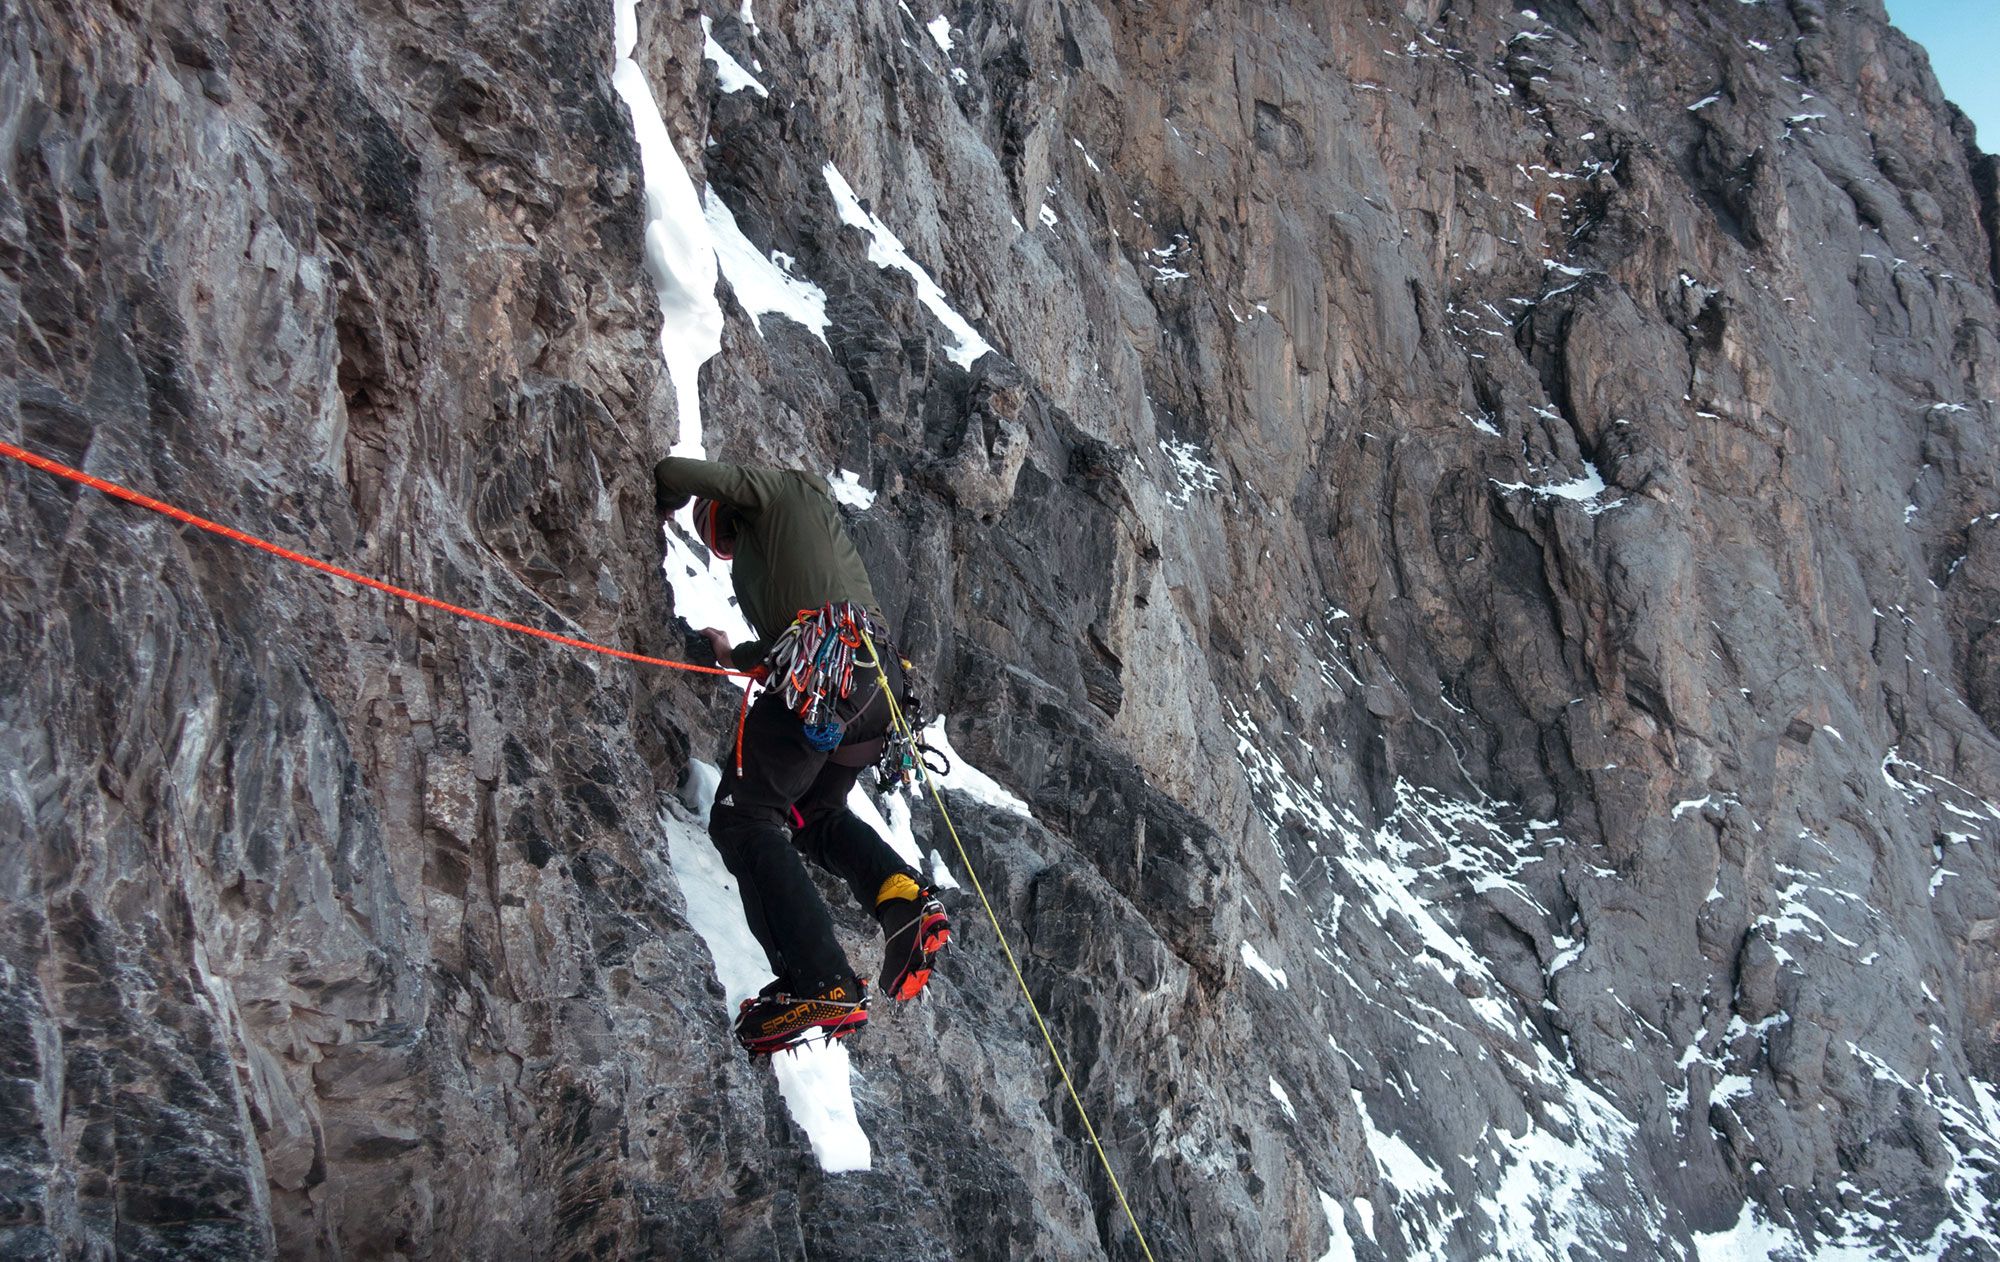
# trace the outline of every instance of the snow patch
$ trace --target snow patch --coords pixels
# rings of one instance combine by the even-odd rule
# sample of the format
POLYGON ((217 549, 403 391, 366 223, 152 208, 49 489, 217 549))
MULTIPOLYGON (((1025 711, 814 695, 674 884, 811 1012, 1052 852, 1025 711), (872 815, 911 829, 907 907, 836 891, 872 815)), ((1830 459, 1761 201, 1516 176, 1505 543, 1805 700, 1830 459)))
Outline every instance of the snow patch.
POLYGON ((663 570, 674 590, 676 613, 697 628, 713 627, 724 631, 735 644, 753 638, 753 634, 734 597, 729 568, 693 542, 692 506, 686 512, 690 522, 684 530, 666 529, 663 570))
POLYGON ((815 1157, 824 1171, 831 1173, 862 1171, 872 1167, 871 1143, 859 1125, 853 1102, 848 1050, 841 1042, 817 1043, 808 1048, 773 1058, 773 1066, 780 1090, 794 1121, 806 1132, 815 1157))
POLYGON ((974 767, 953 748, 946 733, 944 715, 934 718, 921 732, 922 742, 944 754, 950 765, 948 774, 932 777, 939 787, 962 793, 986 805, 1031 819, 1033 814, 1026 802, 984 773, 974 767))
POLYGON ((766 258, 741 232, 729 208, 711 187, 703 198, 704 217, 713 237, 717 262, 735 294, 762 336, 762 317, 773 314, 785 316, 814 334, 824 345, 828 345, 825 330, 828 324, 826 293, 806 279, 791 274, 778 260, 791 261, 780 253, 766 258))
MULTIPOLYGON (((850 791, 846 804, 853 813, 885 840, 900 859, 913 868, 922 870, 924 864, 923 853, 908 826, 909 816, 905 802, 901 818, 901 829, 893 826, 875 800, 857 783, 850 791)), ((901 801, 900 797, 890 797, 891 802, 901 801)))
POLYGON ((1268 1082, 1269 1090, 1285 1115, 1290 1121, 1296 1124, 1298 1120, 1296 1109, 1283 1085, 1272 1075, 1268 1082))
POLYGON ((1240 946, 1240 957, 1247 966, 1257 973, 1270 985, 1275 989, 1289 989, 1289 982, 1286 972, 1269 964, 1249 941, 1245 941, 1240 946))
POLYGON ((1363 1125, 1367 1145, 1386 1183, 1397 1191, 1399 1198, 1433 1195, 1449 1198, 1451 1190, 1443 1175, 1442 1169, 1426 1160, 1401 1138, 1377 1129, 1361 1092, 1354 1089, 1352 1098, 1363 1125))
POLYGON ((700 458, 704 453, 697 382, 699 366, 719 350, 723 316, 715 294, 717 271, 714 244, 693 185, 674 148, 649 85, 632 56, 637 40, 636 0, 614 0, 615 44, 614 87, 626 104, 640 153, 646 209, 644 244, 646 267, 655 285, 662 314, 659 344, 677 395, 679 437, 669 454, 700 458))
POLYGON ((1175 476, 1177 487, 1168 491, 1168 498, 1175 508, 1185 508, 1195 496, 1215 490, 1221 483, 1221 473, 1204 459, 1201 449, 1193 443, 1172 439, 1160 439, 1159 447, 1169 461, 1175 476))
POLYGON ((839 503, 864 511, 872 507, 877 497, 875 492, 861 485, 859 473, 839 469, 828 479, 834 497, 839 503))
POLYGON ((1584 460, 1584 474, 1567 482, 1545 484, 1511 483, 1494 480, 1494 484, 1504 490, 1525 490, 1540 496, 1563 498, 1577 503, 1593 516, 1621 506, 1624 502, 1622 498, 1604 503, 1600 499, 1608 489, 1597 466, 1584 460))
POLYGON ((754 91, 759 97, 768 97, 768 91, 754 75, 746 69, 712 36, 712 19, 705 15, 700 20, 705 42, 703 57, 716 64, 719 84, 723 92, 732 93, 746 89, 754 91))
POLYGON ((919 299, 955 339, 955 345, 947 351, 948 357, 962 368, 969 369, 980 357, 993 349, 949 303, 943 292, 927 271, 913 260, 895 234, 861 205, 860 199, 833 163, 827 162, 821 171, 834 197, 843 224, 863 229, 870 237, 869 259, 880 267, 902 271, 914 281, 919 299))
POLYGON ((1688 799, 1677 803, 1672 810, 1672 818, 1677 820, 1687 813, 1700 810, 1710 805, 1713 795, 1705 795, 1698 799, 1688 799))
POLYGON ((1354 1244, 1346 1226, 1344 1214, 1339 1202, 1322 1190, 1318 1191, 1321 1203, 1328 1224, 1329 1234, 1328 1250, 1318 1262, 1350 1262, 1355 1256, 1354 1244))

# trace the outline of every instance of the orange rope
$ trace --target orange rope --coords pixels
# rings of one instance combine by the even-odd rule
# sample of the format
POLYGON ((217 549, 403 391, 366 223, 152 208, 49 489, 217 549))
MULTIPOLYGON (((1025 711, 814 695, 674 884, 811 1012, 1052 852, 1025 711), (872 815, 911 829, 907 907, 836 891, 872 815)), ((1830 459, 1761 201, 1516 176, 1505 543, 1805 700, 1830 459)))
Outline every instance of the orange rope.
POLYGON ((749 677, 749 672, 710 667, 639 654, 536 628, 452 604, 338 567, 199 516, 159 500, 61 464, 6 442, 0 442, 0 454, 181 522, 261 550, 288 561, 460 617, 571 647, 643 664, 712 675, 749 677))

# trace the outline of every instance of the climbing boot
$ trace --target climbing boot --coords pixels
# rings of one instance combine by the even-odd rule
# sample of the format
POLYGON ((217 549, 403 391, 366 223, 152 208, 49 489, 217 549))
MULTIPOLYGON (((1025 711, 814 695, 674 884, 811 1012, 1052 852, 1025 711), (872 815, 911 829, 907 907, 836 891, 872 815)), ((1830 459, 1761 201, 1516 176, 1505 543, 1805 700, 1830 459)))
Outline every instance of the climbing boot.
POLYGON ((918 889, 913 897, 891 897, 879 902, 873 911, 885 935, 885 955, 878 982, 884 992, 900 1002, 914 998, 927 983, 938 953, 947 945, 951 934, 950 921, 940 901, 928 890, 918 889))
POLYGON ((767 1055, 797 1046, 818 1032, 823 1039, 840 1039, 860 1029, 868 1021, 866 983, 858 979, 829 985, 807 994, 791 994, 782 980, 770 982, 757 996, 743 1001, 733 1027, 737 1040, 754 1056, 767 1055))

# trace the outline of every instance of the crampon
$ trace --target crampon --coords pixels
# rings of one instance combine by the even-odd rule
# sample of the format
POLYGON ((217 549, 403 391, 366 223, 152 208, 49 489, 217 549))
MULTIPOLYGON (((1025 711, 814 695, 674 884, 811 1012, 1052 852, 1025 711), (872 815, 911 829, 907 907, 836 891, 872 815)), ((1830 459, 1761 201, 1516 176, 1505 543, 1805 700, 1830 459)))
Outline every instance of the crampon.
POLYGON ((733 1027, 737 1039, 755 1058, 797 1048, 811 1042, 843 1038, 865 1026, 869 1017, 865 980, 828 986, 816 994, 798 996, 788 993, 779 980, 767 985, 758 995, 743 1001, 733 1027))
POLYGON ((898 1001, 912 1000, 927 984, 937 956, 948 943, 951 936, 950 921, 941 903, 927 890, 916 899, 894 899, 878 908, 876 914, 885 934, 885 955, 881 975, 883 991, 898 1001))

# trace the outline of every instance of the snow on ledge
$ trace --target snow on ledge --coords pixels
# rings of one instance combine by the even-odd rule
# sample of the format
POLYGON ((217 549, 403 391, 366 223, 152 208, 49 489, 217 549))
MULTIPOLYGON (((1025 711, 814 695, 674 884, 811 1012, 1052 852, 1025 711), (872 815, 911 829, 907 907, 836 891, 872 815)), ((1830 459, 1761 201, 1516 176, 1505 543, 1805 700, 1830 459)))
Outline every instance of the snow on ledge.
POLYGON ((1672 819, 1677 820, 1692 811, 1698 811, 1710 805, 1712 800, 1712 795, 1705 795, 1699 798, 1682 800, 1675 805, 1672 810, 1672 819))
POLYGON ((1272 1096, 1288 1119, 1296 1125, 1298 1116, 1289 1094, 1275 1076, 1269 1076, 1268 1088, 1272 1096))
POLYGON ((911 822, 911 805, 908 795, 902 791, 883 793, 877 801, 858 782, 850 792, 847 802, 849 809, 884 838, 897 855, 912 868, 925 873, 935 889, 942 890, 963 888, 947 867, 941 853, 933 849, 927 866, 921 845, 915 837, 911 822))
POLYGON ((1251 943, 1246 940, 1240 946, 1240 956, 1246 966, 1256 972, 1275 989, 1289 989, 1289 982, 1285 970, 1277 968, 1268 963, 1251 943))
POLYGON ((811 282, 791 274, 774 258, 765 256, 742 234, 729 207, 709 188, 703 198, 704 217, 714 239, 717 260, 722 271, 761 336, 763 315, 780 314, 807 329, 828 346, 825 330, 829 322, 825 292, 811 282))
POLYGON ((827 162, 822 173, 834 197, 843 223, 866 231, 870 237, 869 259, 880 267, 901 270, 915 282, 918 297, 957 342, 946 355, 962 368, 968 369, 983 355, 994 350, 947 301, 942 290, 923 267, 914 261, 894 233, 861 205, 860 199, 833 163, 827 162))
POLYGON ((1597 466, 1585 460, 1583 475, 1569 481, 1549 484, 1510 483, 1493 480, 1495 485, 1504 490, 1525 490, 1540 496, 1558 497, 1576 502, 1588 513, 1595 516, 1624 504, 1623 498, 1605 502, 1600 499, 1608 489, 1597 466))
POLYGON ((944 717, 939 715, 921 731, 922 742, 944 754, 951 766, 947 775, 932 777, 940 787, 960 792, 986 805, 1031 819, 1033 813, 1023 800, 966 761, 951 745, 944 726, 944 717))
POLYGON ((747 89, 751 90, 761 97, 768 97, 768 91, 754 75, 740 64, 712 35, 712 19, 705 15, 700 19, 705 41, 704 58, 716 64, 720 88, 727 94, 747 89))
POLYGON ((859 473, 837 468, 828 479, 833 496, 839 503, 864 511, 872 507, 877 497, 875 492, 861 485, 859 473))
POLYGON ((1361 1091, 1357 1089, 1350 1092, 1362 1124, 1367 1146, 1386 1185, 1395 1189, 1400 1198, 1433 1196, 1449 1198, 1453 1193, 1441 1169, 1420 1155, 1400 1136, 1379 1130, 1374 1123, 1361 1091))
POLYGON ((1317 1190, 1330 1232, 1328 1250, 1318 1262, 1348 1262, 1355 1257, 1355 1246, 1346 1226, 1344 1212, 1339 1202, 1322 1190, 1317 1190))

